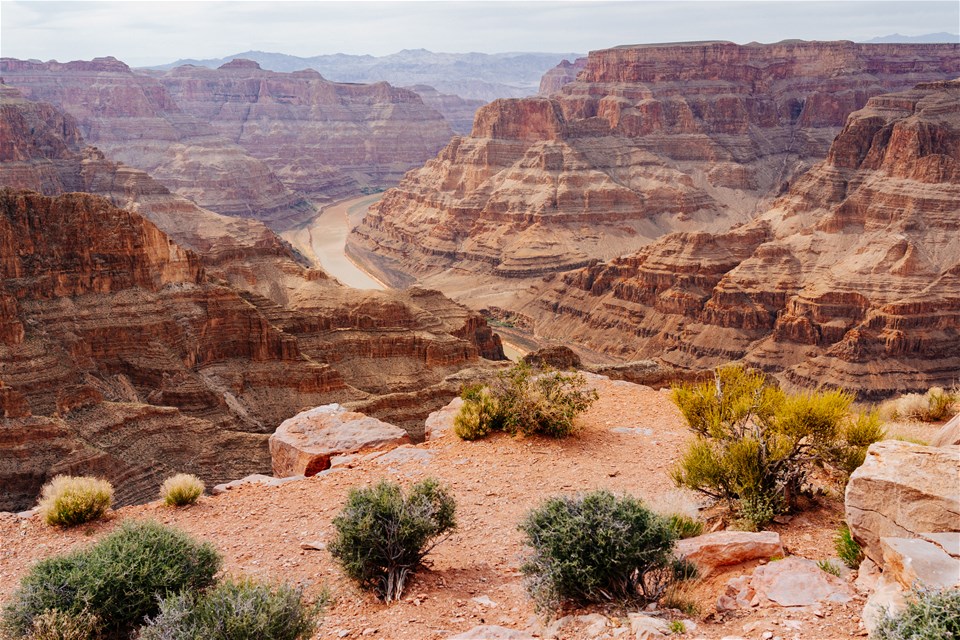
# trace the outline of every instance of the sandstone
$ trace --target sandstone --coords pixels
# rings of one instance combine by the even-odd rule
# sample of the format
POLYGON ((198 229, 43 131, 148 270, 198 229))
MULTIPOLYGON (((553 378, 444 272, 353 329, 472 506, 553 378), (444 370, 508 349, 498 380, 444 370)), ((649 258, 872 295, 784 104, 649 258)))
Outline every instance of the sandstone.
POLYGON ((907 592, 902 585, 892 578, 881 575, 872 592, 866 600, 861 616, 864 626, 871 635, 885 616, 894 616, 906 610, 906 598, 907 592))
POLYGON ((643 614, 633 613, 629 613, 628 618, 630 624, 631 632, 636 640, 653 640, 657 638, 665 637, 672 634, 668 622, 662 619, 643 614))
POLYGON ((764 606, 777 605, 785 607, 808 606, 823 602, 845 603, 854 598, 855 592, 846 582, 820 569, 815 562, 797 557, 788 558, 757 567, 750 576, 733 579, 727 583, 726 591, 717 608, 748 608, 752 606, 764 606))
MULTIPOLYGON (((436 157, 408 175, 371 210, 349 239, 352 254, 408 275, 425 278, 454 268, 496 279, 540 277, 630 253, 670 231, 720 231, 753 218, 757 209, 779 194, 811 164, 823 158, 847 116, 878 94, 912 88, 917 82, 953 79, 960 70, 960 48, 956 45, 868 45, 849 42, 786 42, 768 45, 719 42, 629 46, 592 52, 575 78, 547 97, 496 100, 478 110, 470 137, 455 137, 436 157)), ((566 78, 574 69, 561 70, 553 75, 566 78)))
POLYGON ((573 341, 624 359, 659 358, 668 365, 697 370, 739 360, 776 374, 785 385, 810 387, 826 384, 857 391, 862 398, 878 398, 937 385, 950 386, 960 365, 960 263, 960 209, 960 155, 955 141, 960 139, 960 81, 923 84, 909 91, 870 98, 865 108, 852 114, 835 140, 827 159, 793 182, 788 192, 753 221, 724 233, 673 233, 634 253, 565 274, 537 294, 524 311, 536 317, 535 334, 573 341))
POLYGON ((945 424, 937 433, 932 440, 930 444, 935 447, 956 445, 960 445, 960 414, 957 414, 945 424))
POLYGON ((523 358, 523 362, 538 367, 549 367, 560 370, 579 369, 582 365, 581 359, 573 350, 566 346, 561 345, 541 349, 531 353, 526 354, 523 358))
POLYGON ((330 458, 336 455, 367 452, 392 448, 409 442, 410 438, 404 430, 371 417, 344 409, 338 404, 330 404, 310 409, 284 421, 270 437, 269 443, 274 475, 281 477, 300 475, 311 476, 330 467, 330 458))
POLYGON ((270 487, 277 487, 287 483, 305 479, 304 475, 278 478, 261 474, 252 474, 242 478, 214 486, 211 491, 211 495, 219 495, 239 487, 254 484, 270 487))
POLYGON ((953 557, 939 546, 926 540, 911 538, 882 537, 880 540, 883 558, 883 574, 889 579, 895 580, 902 586, 908 589, 918 586, 940 590, 960 587, 960 558, 953 557))
POLYGON ((702 577, 706 577, 717 568, 762 559, 785 555, 778 533, 770 531, 757 532, 727 531, 720 531, 677 541, 675 548, 676 555, 684 557, 696 565, 702 577))
POLYGON ((448 636, 448 640, 534 640, 535 637, 526 632, 516 630, 496 625, 481 625, 472 628, 465 632, 451 636, 448 636))
POLYGON ((452 433, 454 419, 461 409, 464 402, 461 396, 457 396, 441 409, 433 412, 428 416, 424 424, 424 437, 425 441, 430 441, 439 439, 449 433, 452 433))
POLYGON ((957 479, 960 475, 960 446, 928 447, 898 441, 883 441, 870 446, 864 464, 853 473, 847 486, 845 500, 846 520, 854 537, 861 544, 866 555, 882 568, 884 564, 884 553, 881 538, 916 538, 925 533, 933 533, 957 531, 960 520, 960 497, 957 490, 957 479))

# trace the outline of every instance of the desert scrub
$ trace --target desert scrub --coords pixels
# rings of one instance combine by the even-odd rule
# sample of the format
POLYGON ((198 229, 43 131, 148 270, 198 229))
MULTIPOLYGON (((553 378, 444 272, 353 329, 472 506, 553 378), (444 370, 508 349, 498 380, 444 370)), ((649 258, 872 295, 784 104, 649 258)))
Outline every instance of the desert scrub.
POLYGON ((872 636, 873 640, 954 640, 960 637, 960 589, 953 588, 941 591, 916 588, 908 599, 906 609, 898 615, 885 614, 879 622, 872 636))
POLYGON ((137 640, 300 640, 310 637, 316 626, 316 621, 325 603, 324 598, 311 606, 304 603, 302 591, 287 585, 274 586, 249 580, 235 580, 229 579, 201 593, 186 591, 167 597, 160 602, 160 613, 150 620, 140 633, 137 640))
POLYGON ((569 603, 578 604, 611 601, 634 602, 655 600, 662 595, 675 571, 675 561, 672 555, 675 535, 668 522, 647 508, 638 500, 629 496, 618 497, 606 491, 598 491, 578 497, 557 497, 548 500, 528 514, 519 527, 531 552, 521 567, 530 593, 540 607, 552 608, 569 603))
POLYGON ((348 576, 357 582, 361 588, 372 591, 384 601, 398 600, 401 596, 407 579, 421 564, 423 559, 445 534, 455 527, 455 503, 450 493, 435 480, 428 478, 414 485, 405 494, 399 485, 383 481, 375 486, 351 490, 343 510, 334 519, 335 534, 329 550, 348 576))
POLYGON ((55 610, 66 616, 95 615, 105 638, 128 638, 146 617, 157 614, 159 599, 184 590, 198 590, 211 586, 221 565, 221 557, 209 544, 197 542, 182 532, 151 522, 127 522, 90 548, 43 560, 32 567, 3 610, 2 629, 13 638, 27 638, 39 617, 55 610))
POLYGON ((204 484, 200 479, 193 475, 180 473, 166 479, 162 485, 160 491, 160 496, 166 505, 171 506, 185 506, 190 504, 194 504, 203 493, 205 488, 204 484))
POLYGON ((91 640, 100 638, 100 621, 96 616, 86 611, 69 614, 56 610, 49 610, 35 617, 28 637, 32 640, 91 640))
POLYGON ((113 497, 113 488, 108 481, 97 478, 83 476, 79 477, 59 475, 42 487, 39 505, 41 518, 49 525, 67 527, 74 526, 101 518, 111 506, 113 497))
POLYGON ((828 465, 845 474, 851 473, 863 460, 868 446, 884 436, 876 411, 853 415, 850 410, 854 395, 838 390, 787 394, 769 383, 763 373, 738 366, 727 366, 716 370, 714 381, 673 387, 672 397, 697 438, 689 447, 674 470, 673 476, 676 484, 730 502, 744 519, 756 527, 761 527, 776 515, 792 508, 797 495, 807 489, 807 477, 815 465, 828 465))
POLYGON ((915 393, 910 393, 885 402, 881 406, 881 413, 887 420, 914 420, 926 422, 939 422, 951 417, 960 407, 960 389, 956 388, 946 390, 940 387, 931 387, 925 394, 915 393))
POLYGON ((678 539, 684 539, 698 536, 702 534, 704 526, 703 521, 681 514, 669 514, 665 516, 670 527, 673 531, 678 539))
POLYGON ((844 524, 839 529, 834 539, 836 554, 850 569, 857 569, 864 558, 864 554, 861 547, 853 537, 848 525, 844 524))
POLYGON ((559 438, 570 435, 576 428, 574 418, 589 408, 597 398, 596 390, 586 389, 586 380, 581 373, 566 373, 550 370, 536 371, 528 364, 521 362, 501 374, 491 387, 467 387, 462 394, 465 403, 455 418, 455 432, 463 439, 475 439, 483 437, 492 431, 499 430, 518 435, 542 435, 559 438))

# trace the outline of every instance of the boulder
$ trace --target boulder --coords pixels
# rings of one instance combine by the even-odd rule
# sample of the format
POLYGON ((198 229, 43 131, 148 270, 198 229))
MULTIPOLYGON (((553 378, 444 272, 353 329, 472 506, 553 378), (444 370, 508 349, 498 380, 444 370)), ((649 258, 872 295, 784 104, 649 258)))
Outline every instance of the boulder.
POLYGON ((853 588, 842 580, 820 569, 814 561, 796 557, 788 558, 757 567, 751 576, 741 576, 728 581, 726 591, 718 600, 718 610, 778 605, 787 607, 808 606, 825 601, 843 603, 850 601, 855 595, 853 588))
POLYGON ((852 475, 846 489, 846 520, 854 537, 862 546, 865 554, 882 568, 884 564, 883 551, 880 541, 882 537, 901 538, 917 538, 923 533, 938 533, 956 531, 960 520, 960 446, 927 447, 899 441, 883 441, 870 446, 865 462, 852 475))
POLYGON ((731 531, 719 531, 677 541, 675 548, 676 554, 685 558, 696 565, 702 577, 705 577, 719 567, 739 564, 755 560, 785 555, 778 533, 769 531, 757 532, 731 531))
POLYGON ((539 367, 549 367, 559 370, 579 369, 582 365, 580 357, 571 349, 567 346, 563 345, 547 347, 528 354, 523 357, 523 362, 532 366, 539 367))
POLYGON ((424 424, 424 440, 429 441, 438 439, 452 431, 453 423, 454 418, 459 412, 464 402, 462 398, 458 396, 453 399, 445 406, 440 409, 429 414, 424 424))
POLYGON ((280 486, 287 483, 304 479, 304 475, 297 475, 281 478, 274 477, 261 474, 252 474, 242 478, 225 483, 219 484, 214 486, 211 491, 211 495, 220 495, 241 486, 253 484, 269 487, 273 487, 280 486))
POLYGON ((953 557, 940 546, 925 539, 884 537, 880 540, 884 562, 884 576, 897 581, 901 585, 908 589, 916 585, 938 589, 954 588, 960 586, 960 558, 953 557))
POLYGON ((360 453, 393 448, 410 442, 409 436, 403 429, 362 414, 346 410, 338 404, 329 404, 305 411, 283 422, 269 439, 269 447, 275 476, 282 477, 297 475, 311 476, 330 468, 332 456, 354 453, 360 453))
POLYGON ((636 640, 652 640, 656 638, 666 637, 672 634, 668 622, 662 619, 639 613, 628 614, 631 632, 636 640))
POLYGON ((940 429, 934 437, 930 445, 936 447, 955 445, 960 445, 960 414, 957 414, 940 429))

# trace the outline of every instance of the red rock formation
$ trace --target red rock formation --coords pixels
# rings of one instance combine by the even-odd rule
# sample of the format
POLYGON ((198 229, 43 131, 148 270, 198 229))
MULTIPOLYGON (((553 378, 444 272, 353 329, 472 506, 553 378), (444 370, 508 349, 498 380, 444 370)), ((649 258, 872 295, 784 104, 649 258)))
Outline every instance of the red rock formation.
POLYGON ((438 112, 426 106, 416 93, 381 82, 368 85, 329 82, 313 69, 287 73, 262 70, 255 61, 236 59, 215 70, 187 65, 171 70, 158 79, 184 113, 213 126, 223 137, 236 143, 271 169, 288 188, 307 194, 313 201, 328 201, 360 192, 361 188, 389 186, 396 183, 408 169, 421 166, 451 139, 452 131, 438 112))
POLYGON ((541 79, 538 93, 542 96, 549 96, 559 92, 565 85, 576 80, 577 76, 586 66, 587 58, 578 58, 573 62, 564 59, 560 64, 545 73, 541 79))
POLYGON ((960 45, 866 45, 847 42, 787 42, 771 45, 738 45, 722 42, 622 47, 591 53, 579 77, 551 97, 496 101, 478 111, 471 137, 456 138, 421 170, 410 173, 375 206, 350 238, 351 253, 366 260, 368 255, 402 273, 423 276, 452 268, 504 277, 538 276, 629 253, 670 231, 718 231, 749 220, 813 162, 823 158, 847 115, 877 94, 909 88, 919 81, 950 79, 960 74, 960 45))
POLYGON ((470 133, 477 109, 487 103, 483 100, 475 99, 466 99, 454 94, 441 93, 432 86, 421 84, 406 87, 416 93, 423 100, 424 104, 442 114, 444 118, 450 125, 454 132, 459 135, 466 135, 470 133))
POLYGON ((175 192, 192 200, 201 206, 226 215, 252 217, 274 223, 307 218, 314 213, 313 207, 300 195, 288 189, 268 167, 208 124, 183 112, 158 80, 133 73, 124 63, 108 57, 67 63, 22 61, 10 58, 0 58, 0 70, 5 82, 17 88, 30 100, 50 103, 75 118, 85 139, 108 153, 112 159, 145 171, 175 192))
POLYGON ((436 292, 413 291, 359 296, 283 256, 246 253, 242 259, 216 261, 218 280, 208 277, 198 256, 181 248, 141 215, 114 207, 102 198, 76 193, 48 197, 31 192, 0 189, 0 381, 1 427, 0 480, 11 489, 0 498, 0 509, 21 508, 50 474, 63 471, 98 473, 117 481, 121 502, 149 499, 166 474, 190 470, 215 483, 269 468, 265 434, 304 407, 349 400, 368 400, 370 392, 415 391, 439 382, 466 365, 479 364, 479 355, 502 356, 499 343, 477 314, 453 304, 436 292), (256 292, 262 289, 289 304, 285 307, 256 292))
POLYGON ((960 81, 923 84, 913 90, 870 98, 865 108, 852 114, 824 160, 799 179, 774 207, 750 224, 723 234, 672 234, 631 256, 566 274, 563 283, 542 298, 536 331, 583 342, 592 348, 632 357, 661 354, 666 361, 686 367, 704 367, 739 359, 779 374, 784 381, 801 386, 834 385, 858 391, 867 398, 955 383, 960 366, 960 81))

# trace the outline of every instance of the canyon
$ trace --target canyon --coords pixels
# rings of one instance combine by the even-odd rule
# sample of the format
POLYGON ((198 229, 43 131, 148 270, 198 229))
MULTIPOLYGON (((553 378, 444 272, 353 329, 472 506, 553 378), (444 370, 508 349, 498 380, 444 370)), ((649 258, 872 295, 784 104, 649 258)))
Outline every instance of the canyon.
POLYGON ((258 219, 278 229, 310 219, 316 212, 316 204, 392 184, 408 169, 421 165, 449 140, 453 132, 439 113, 424 105, 416 93, 381 83, 373 85, 333 84, 311 70, 286 74, 261 70, 254 61, 233 61, 216 70, 185 66, 163 74, 137 73, 113 57, 67 63, 24 61, 4 57, 0 62, 4 82, 18 89, 29 100, 49 103, 73 117, 84 138, 114 160, 143 171, 176 193, 205 208, 225 215, 258 219))
POLYGON ((629 358, 657 356, 672 364, 697 369, 739 360, 778 374, 784 383, 805 387, 829 385, 858 391, 862 398, 879 398, 907 390, 954 385, 960 366, 960 81, 919 84, 914 90, 872 97, 864 108, 852 114, 831 147, 827 158, 795 181, 789 191, 754 221, 723 233, 694 232, 669 235, 633 254, 564 274, 561 282, 545 289, 524 311, 537 318, 535 331, 543 335, 570 339, 629 358))
MULTIPOLYGON (((672 231, 722 231, 755 218, 803 172, 823 157, 849 114, 880 93, 908 89, 920 82, 952 79, 960 73, 960 45, 896 45, 787 41, 770 45, 717 42, 630 46, 591 52, 578 76, 550 96, 496 101, 478 110, 471 136, 454 138, 438 155, 386 193, 351 236, 348 249, 357 259, 382 265, 380 276, 390 282, 391 272, 428 280, 443 272, 487 275, 502 279, 535 278, 627 254, 672 231)), ((569 75, 572 64, 557 73, 569 75)))

